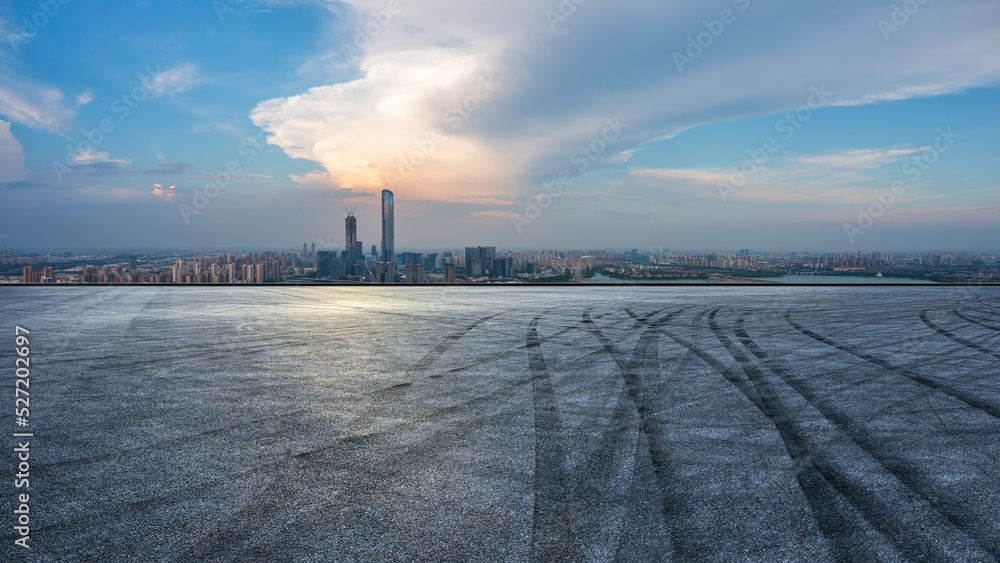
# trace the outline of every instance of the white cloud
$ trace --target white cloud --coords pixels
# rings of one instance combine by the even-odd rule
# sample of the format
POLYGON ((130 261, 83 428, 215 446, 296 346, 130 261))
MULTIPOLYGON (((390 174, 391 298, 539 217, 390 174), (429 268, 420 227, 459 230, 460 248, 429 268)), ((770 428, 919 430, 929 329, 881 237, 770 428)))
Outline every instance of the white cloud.
POLYGON ((32 81, 0 63, 0 115, 29 127, 57 132, 63 132, 74 117, 75 112, 64 104, 62 93, 57 89, 32 81))
POLYGON ((112 159, 107 152, 101 152, 88 147, 72 156, 72 161, 79 165, 86 165, 106 163, 124 165, 128 164, 132 161, 124 159, 112 159))
POLYGON ((391 186, 398 178, 418 190, 421 184, 433 184, 433 190, 438 191, 471 176, 487 174, 494 178, 504 174, 499 153, 490 150, 477 138, 465 136, 465 125, 475 118, 476 110, 463 114, 449 110, 454 104, 473 99, 469 106, 490 104, 491 89, 500 88, 489 81, 491 61, 488 56, 451 49, 431 49, 396 52, 370 57, 362 66, 365 77, 348 82, 313 88, 301 95, 262 102, 251 114, 254 123, 270 133, 269 142, 281 147, 292 157, 312 160, 323 164, 326 171, 292 178, 298 183, 307 186, 326 185, 339 188, 391 186))
POLYGON ((10 123, 0 119, 0 183, 25 179, 28 174, 28 170, 25 165, 25 156, 22 148, 20 144, 10 131, 10 123))
MULTIPOLYGON (((713 168, 649 169, 634 170, 629 173, 629 180, 623 186, 624 191, 643 193, 670 204, 688 203, 693 200, 713 200, 721 203, 719 184, 724 185, 727 200, 798 203, 857 204, 871 201, 873 189, 885 189, 888 185, 878 174, 878 170, 900 161, 926 148, 891 147, 875 149, 851 149, 824 154, 790 157, 767 163, 745 178, 745 184, 735 185, 744 178, 735 177, 732 169, 713 168)), ((908 200, 923 199, 927 197, 911 191, 908 200)))
POLYGON ((859 170, 876 169, 890 163, 899 161, 905 157, 929 149, 930 147, 914 148, 861 149, 855 149, 824 155, 798 157, 797 161, 804 165, 835 169, 859 170))
POLYGON ((76 103, 77 107, 85 105, 92 101, 94 98, 94 93, 90 88, 78 94, 76 98, 76 103))
POLYGON ((183 63, 173 68, 165 70, 153 76, 152 81, 154 85, 151 90, 151 95, 158 96, 177 94, 188 90, 199 84, 203 80, 194 65, 187 63, 183 63))
MULTIPOLYGON (((360 49, 362 78, 310 89, 301 95, 263 102, 252 112, 253 121, 271 134, 270 140, 292 156, 316 161, 330 187, 378 187, 417 141, 442 124, 441 111, 465 96, 479 74, 494 73, 503 84, 495 96, 448 137, 426 164, 403 183, 419 197, 454 199, 457 190, 480 193, 500 187, 524 195, 538 191, 532 185, 569 167, 570 154, 596 137, 605 118, 620 116, 631 127, 602 154, 595 167, 625 160, 634 148, 701 124, 790 111, 806 103, 812 86, 825 85, 834 95, 829 105, 855 105, 942 94, 994 83, 1000 78, 1000 34, 995 34, 1000 5, 982 0, 929 3, 887 42, 876 23, 888 14, 885 5, 856 0, 834 3, 751 3, 693 63, 679 73, 670 54, 686 49, 686 38, 704 30, 702 20, 718 17, 718 10, 700 3, 582 3, 561 26, 567 33, 554 33, 544 15, 559 3, 530 0, 490 1, 402 0, 402 11, 368 37, 360 49)), ((329 33, 354 48, 353 38, 386 4, 381 0, 327 1, 333 12, 348 5, 354 21, 329 33)), ((889 152, 839 155, 844 169, 858 170, 900 155, 889 152)), ((337 59, 344 45, 337 43, 316 59, 337 59)))

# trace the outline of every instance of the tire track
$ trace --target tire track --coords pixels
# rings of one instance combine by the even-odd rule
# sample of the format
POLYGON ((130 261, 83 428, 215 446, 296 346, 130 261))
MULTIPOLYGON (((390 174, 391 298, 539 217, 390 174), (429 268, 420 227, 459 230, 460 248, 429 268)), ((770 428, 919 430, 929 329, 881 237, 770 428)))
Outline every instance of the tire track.
POLYGON ((657 475, 663 473, 665 456, 657 449, 648 423, 644 424, 639 405, 644 402, 640 394, 642 384, 636 376, 640 366, 648 367, 650 362, 658 364, 655 345, 656 328, 682 311, 676 311, 653 323, 653 327, 646 329, 635 349, 632 361, 625 363, 612 341, 594 323, 588 311, 582 313, 582 321, 595 336, 619 367, 624 381, 611 417, 594 452, 590 455, 574 482, 570 481, 565 448, 560 443, 562 430, 558 417, 555 395, 537 336, 537 316, 530 325, 527 340, 531 354, 529 362, 533 377, 533 394, 536 423, 536 489, 532 539, 532 561, 608 559, 617 551, 626 514, 626 504, 631 491, 638 451, 640 430, 646 432, 657 475))
MULTIPOLYGON (((740 377, 734 370, 689 341, 666 330, 660 328, 660 332, 687 349, 722 375, 728 381, 737 388, 744 397, 760 410, 764 412, 764 404, 757 390, 746 377, 740 377)), ((707 313, 702 311, 695 319, 699 319, 707 313)))
POLYGON ((680 509, 683 505, 675 483, 676 479, 672 469, 669 454, 659 446, 658 434, 658 423, 646 397, 646 391, 649 386, 647 376, 659 370, 659 339, 661 327, 686 310, 683 308, 672 312, 650 323, 643 332, 635 346, 630 360, 626 362, 616 357, 618 353, 613 344, 585 312, 583 321, 618 364, 624 384, 618 405, 628 405, 628 412, 638 415, 638 430, 645 436, 649 456, 661 495, 660 503, 662 515, 668 528, 677 532, 671 538, 674 554, 683 559, 696 559, 703 547, 694 542, 694 534, 687 533, 689 526, 680 509))
MULTIPOLYGON (((576 479, 570 479, 567 454, 562 442, 562 429, 556 404, 556 398, 537 334, 537 316, 529 326, 526 347, 530 350, 529 365, 533 375, 533 400, 536 423, 536 476, 531 561, 567 560, 606 560, 616 552, 620 538, 638 450, 639 423, 634 401, 629 399, 633 391, 626 383, 618 394, 614 410, 597 446, 583 465, 576 479)), ((619 366, 623 365, 613 344, 594 325, 589 309, 583 313, 584 322, 601 334, 602 344, 619 366)))
POLYGON ((658 309, 640 317, 640 316, 636 314, 629 308, 624 308, 624 310, 629 316, 635 320, 637 324, 647 324, 653 316, 654 316, 664 309, 658 309))
POLYGON ((987 355, 1000 359, 1000 354, 985 348, 976 343, 960 337, 949 331, 937 325, 930 320, 927 315, 928 310, 923 310, 920 315, 920 318, 926 325, 940 334, 954 341, 967 347, 987 355))
POLYGON ((614 344, 602 331, 598 329, 592 319, 588 310, 583 312, 582 317, 582 322, 585 326, 599 341, 603 347, 609 354, 615 362, 622 373, 627 369, 626 366, 614 344))
POLYGON ((425 371, 441 356, 461 338, 466 334, 477 327, 484 322, 497 316, 501 313, 496 313, 479 319, 460 330, 446 337, 414 365, 410 370, 420 373, 425 371))
POLYGON ((803 377, 792 372, 760 347, 748 334, 744 326, 745 318, 739 317, 734 330, 744 347, 829 421, 904 486, 909 493, 920 499, 908 499, 903 509, 886 505, 876 507, 871 501, 875 496, 859 488, 840 467, 830 467, 828 471, 843 486, 837 488, 847 492, 852 505, 863 508, 868 520, 890 538, 923 537, 911 532, 920 512, 924 511, 925 505, 931 506, 947 523, 941 522, 937 530, 943 532, 945 527, 954 527, 945 537, 937 536, 919 546, 922 557, 932 556, 936 559, 948 558, 947 554, 960 552, 963 548, 962 544, 973 540, 984 552, 976 555, 987 557, 986 550, 994 557, 1000 557, 995 547, 991 547, 991 539, 982 535, 983 523, 968 517, 962 506, 957 506, 942 499, 931 482, 917 474, 902 458, 884 453, 885 447, 872 435, 845 413, 820 397, 817 390, 803 377), (905 511, 915 514, 909 525, 899 519, 905 511), (952 545, 944 549, 939 545, 948 535, 952 545))
POLYGON ((561 427, 555 393, 538 340, 537 327, 540 316, 536 316, 530 323, 526 341, 529 358, 529 368, 532 374, 532 400, 535 423, 535 465, 534 502, 532 524, 531 561, 569 560, 574 561, 580 560, 580 539, 577 535, 570 508, 566 503, 569 486, 566 453, 562 445, 561 427))
POLYGON ((965 315, 957 310, 953 310, 953 314, 967 321, 984 327, 991 330, 1000 332, 1000 327, 996 327, 988 324, 980 320, 965 315))
MULTIPOLYGON (((710 328, 720 342, 738 363, 759 395, 763 414, 769 418, 775 426, 796 469, 796 478, 810 507, 822 534, 829 541, 835 561, 854 560, 857 545, 854 538, 864 537, 864 531, 850 514, 845 513, 841 501, 841 493, 836 484, 843 486, 814 453, 810 443, 802 428, 795 423, 788 408, 783 404, 776 390, 763 376, 758 368, 723 332, 716 321, 716 316, 721 307, 717 307, 709 313, 708 318, 710 328)), ((867 559, 877 558, 878 553, 868 552, 867 559)))
POLYGON ((1000 408, 977 397, 948 385, 925 377, 882 359, 860 351, 851 346, 838 343, 801 326, 792 319, 790 315, 785 315, 786 321, 799 331, 813 339, 845 352, 909 379, 919 384, 940 392, 966 405, 996 418, 1000 418, 1000 408))

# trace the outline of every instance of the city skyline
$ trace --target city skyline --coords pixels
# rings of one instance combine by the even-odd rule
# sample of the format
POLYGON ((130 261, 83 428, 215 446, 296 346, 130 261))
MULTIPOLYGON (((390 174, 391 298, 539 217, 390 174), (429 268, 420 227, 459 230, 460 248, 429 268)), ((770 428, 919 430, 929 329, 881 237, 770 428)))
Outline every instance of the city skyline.
POLYGON ((744 248, 737 252, 684 252, 665 250, 514 251, 488 246, 467 246, 461 251, 423 252, 400 252, 395 266, 383 262, 376 251, 368 256, 355 255, 349 242, 344 251, 326 250, 305 244, 302 250, 206 253, 148 252, 128 255, 127 262, 121 254, 78 254, 71 252, 29 255, 17 250, 0 250, 0 283, 198 284, 327 283, 433 283, 564 283, 577 282, 620 283, 624 281, 712 283, 903 283, 996 284, 1000 277, 1000 252, 984 253, 950 252, 907 253, 790 253, 758 252, 744 248))
POLYGON ((355 0, 224 1, 207 4, 120 3, 107 12, 68 2, 49 15, 35 3, 0 2, 0 247, 286 248, 297 241, 338 240, 340 209, 357 206, 360 240, 379 240, 380 192, 396 193, 398 249, 441 248, 477 242, 510 248, 667 246, 703 250, 740 246, 798 251, 959 249, 989 251, 1000 238, 1000 129, 999 6, 984 0, 939 3, 845 2, 834 5, 767 4, 738 0, 705 3, 543 4, 521 0, 502 4, 355 0))

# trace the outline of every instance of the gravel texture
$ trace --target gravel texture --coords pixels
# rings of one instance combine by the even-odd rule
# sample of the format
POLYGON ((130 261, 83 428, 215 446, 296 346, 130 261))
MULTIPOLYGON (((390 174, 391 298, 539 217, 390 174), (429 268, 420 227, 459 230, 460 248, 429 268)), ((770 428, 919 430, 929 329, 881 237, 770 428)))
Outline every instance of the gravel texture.
MULTIPOLYGON (((719 287, 470 288, 266 287, 4 288, 0 291, 0 353, 10 410, 14 405, 14 325, 31 329, 31 551, 13 546, 15 437, 0 461, 4 473, 1 561, 841 561, 996 561, 1000 554, 1000 288, 719 287)), ((16 433, 12 411, 0 424, 16 433)))

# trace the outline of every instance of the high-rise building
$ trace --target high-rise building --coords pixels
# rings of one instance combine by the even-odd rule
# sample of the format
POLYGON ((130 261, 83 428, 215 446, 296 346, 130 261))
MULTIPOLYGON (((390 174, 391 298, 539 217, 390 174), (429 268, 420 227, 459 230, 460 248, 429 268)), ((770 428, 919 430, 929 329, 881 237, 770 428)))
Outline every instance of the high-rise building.
POLYGON ((490 270, 493 275, 503 278, 513 278, 513 257, 507 257, 505 258, 497 258, 492 261, 493 266, 491 270, 490 270))
POLYGON ((315 257, 316 255, 316 246, 315 242, 311 244, 310 251, 310 257, 315 257))
POLYGON ((23 283, 32 283, 32 268, 29 266, 25 266, 23 269, 23 283))
POLYGON ((343 258, 332 258, 330 262, 329 273, 329 279, 334 280, 341 280, 345 278, 346 268, 347 265, 343 258))
POLYGON ((326 278, 330 277, 331 263, 331 251, 319 251, 317 255, 317 261, 316 276, 319 278, 326 278))
POLYGON ((375 266, 375 283, 393 283, 394 279, 391 270, 388 268, 393 265, 389 263, 378 262, 375 266))
POLYGON ((394 196, 392 192, 388 190, 382 190, 382 217, 381 262, 394 264, 396 260, 394 244, 394 196))
POLYGON ((308 246, 306 242, 304 242, 303 245, 302 257, 305 258, 308 254, 308 246))
POLYGON ((424 283, 425 281, 423 264, 406 264, 405 269, 406 283, 424 283))
POLYGON ((424 258, 423 263, 425 271, 432 271, 437 269, 437 263, 438 253, 430 253, 424 258))
POLYGON ((382 224, 381 257, 380 262, 386 265, 382 269, 382 278, 387 282, 395 282, 395 270, 396 258, 394 244, 394 194, 389 190, 382 190, 382 224))
POLYGON ((343 258, 346 269, 346 275, 355 275, 354 266, 357 256, 360 252, 357 239, 357 221, 352 211, 348 211, 345 221, 345 249, 343 258))
POLYGON ((378 252, 377 247, 376 245, 372 245, 371 248, 371 259, 374 261, 378 261, 379 256, 378 252))
POLYGON ((451 263, 445 263, 444 266, 444 282, 447 284, 455 284, 456 276, 455 274, 456 268, 455 264, 451 263))
POLYGON ((491 246, 487 247, 480 246, 476 247, 465 247, 466 261, 465 270, 467 279, 473 278, 477 278, 489 275, 495 275, 493 262, 496 254, 495 247, 491 246))

